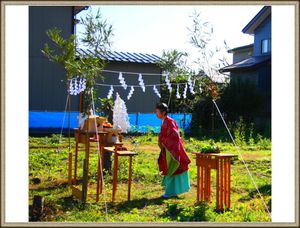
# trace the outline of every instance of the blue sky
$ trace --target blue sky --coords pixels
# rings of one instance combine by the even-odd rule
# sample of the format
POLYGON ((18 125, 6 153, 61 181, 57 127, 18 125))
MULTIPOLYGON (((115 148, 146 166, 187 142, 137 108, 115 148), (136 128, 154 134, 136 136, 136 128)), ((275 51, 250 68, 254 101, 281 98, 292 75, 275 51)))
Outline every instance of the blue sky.
MULTIPOLYGON (((91 6, 92 12, 96 12, 99 8, 104 18, 113 25, 114 32, 112 49, 116 51, 135 52, 154 54, 161 56, 162 50, 175 49, 190 53, 190 58, 195 59, 197 54, 195 49, 188 43, 189 39, 187 27, 192 26, 192 19, 189 17, 194 10, 201 13, 203 19, 210 22, 213 26, 214 30, 214 42, 218 45, 222 45, 225 39, 230 48, 241 46, 253 43, 253 36, 241 33, 241 31, 246 25, 259 11, 264 6, 260 5, 193 5, 189 6, 153 5, 111 5, 101 6, 91 6)), ((88 10, 86 10, 77 15, 77 19, 85 15, 88 10)), ((81 25, 77 26, 77 32, 79 35, 82 30, 81 25)), ((231 55, 228 55, 228 59, 231 64, 231 55)))

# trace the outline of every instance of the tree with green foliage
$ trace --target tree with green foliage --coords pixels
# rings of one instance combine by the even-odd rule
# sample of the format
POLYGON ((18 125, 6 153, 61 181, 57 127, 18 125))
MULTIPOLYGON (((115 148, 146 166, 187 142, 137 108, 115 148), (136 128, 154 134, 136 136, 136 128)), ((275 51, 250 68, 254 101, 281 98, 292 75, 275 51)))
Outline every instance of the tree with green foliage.
POLYGON ((98 103, 100 103, 99 108, 95 110, 101 115, 102 115, 106 116, 109 122, 113 122, 113 110, 114 102, 112 98, 108 99, 109 98, 98 98, 98 103))
POLYGON ((172 75, 170 76, 174 75, 178 76, 179 75, 186 74, 189 70, 187 67, 187 61, 188 53, 179 51, 175 49, 173 49, 166 51, 167 50, 163 50, 161 58, 157 61, 158 66, 166 72, 168 72, 172 75))
MULTIPOLYGON (((157 64, 160 68, 164 70, 164 74, 162 78, 162 82, 166 82, 165 81, 167 73, 171 84, 172 83, 184 83, 187 79, 190 74, 188 67, 186 65, 186 57, 189 55, 185 52, 181 52, 175 49, 167 50, 163 50, 162 56, 157 64)), ((185 112, 190 105, 186 103, 189 99, 183 100, 185 99, 171 99, 175 97, 176 89, 173 88, 171 94, 165 84, 161 88, 161 94, 162 96, 161 101, 167 104, 172 112, 185 112)), ((180 88, 180 93, 182 93, 183 88, 180 88)))
POLYGON ((51 29, 46 32, 51 41, 51 44, 46 43, 42 52, 49 60, 60 64, 65 69, 67 82, 71 79, 78 76, 86 78, 86 89, 84 92, 84 113, 87 114, 92 105, 92 92, 94 94, 93 88, 97 80, 103 80, 101 74, 105 66, 106 62, 104 59, 99 58, 100 55, 105 55, 111 46, 111 39, 113 35, 112 26, 103 19, 99 9, 95 16, 91 11, 83 18, 79 19, 82 26, 83 24, 84 31, 81 38, 79 39, 73 34, 66 39, 63 38, 59 29, 55 28, 51 29), (76 51, 75 41, 77 40, 83 46, 89 49, 90 52, 81 53, 76 51))

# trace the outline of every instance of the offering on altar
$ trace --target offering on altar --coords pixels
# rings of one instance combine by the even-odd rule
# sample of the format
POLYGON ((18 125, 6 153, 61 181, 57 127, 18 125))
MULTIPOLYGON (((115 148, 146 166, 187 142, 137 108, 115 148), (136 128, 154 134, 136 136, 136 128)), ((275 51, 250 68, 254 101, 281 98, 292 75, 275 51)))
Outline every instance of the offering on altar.
POLYGON ((104 122, 103 124, 103 128, 112 128, 112 124, 108 122, 104 122))
POLYGON ((103 131, 109 133, 106 136, 106 142, 109 143, 117 143, 119 138, 119 136, 122 131, 121 127, 119 126, 118 126, 115 128, 114 129, 110 123, 111 127, 105 127, 105 123, 104 126, 103 131))
POLYGON ((107 118, 105 117, 94 115, 90 113, 94 113, 90 109, 89 115, 82 116, 84 115, 81 113, 78 118, 78 124, 81 131, 87 131, 90 133, 96 133, 96 128, 97 126, 97 131, 103 131, 103 127, 104 123, 107 123, 107 118))
POLYGON ((201 148, 201 152, 202 154, 215 153, 220 153, 220 151, 219 147, 215 146, 205 146, 201 148))
POLYGON ((97 126, 97 130, 98 132, 103 130, 103 124, 106 120, 106 118, 104 117, 94 116, 90 116, 89 118, 85 120, 85 124, 84 124, 82 129, 83 131, 87 131, 91 133, 96 133, 96 128, 95 126, 97 126), (96 122, 96 125, 95 124, 96 122))

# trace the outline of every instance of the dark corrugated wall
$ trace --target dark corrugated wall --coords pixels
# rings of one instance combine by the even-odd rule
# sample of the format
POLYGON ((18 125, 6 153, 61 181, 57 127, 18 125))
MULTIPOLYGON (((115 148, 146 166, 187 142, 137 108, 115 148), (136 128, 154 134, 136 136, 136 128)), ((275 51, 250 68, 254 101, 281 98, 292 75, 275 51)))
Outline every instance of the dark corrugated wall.
MULTIPOLYGON (((64 111, 67 95, 66 78, 65 73, 63 68, 55 63, 51 62, 41 54, 41 50, 45 43, 49 43, 49 39, 46 34, 46 30, 56 27, 62 30, 62 34, 65 39, 73 33, 73 7, 67 6, 30 6, 29 9, 29 110, 34 111, 34 110, 45 111, 64 111)), ((71 101, 71 110, 76 112, 79 108, 79 98, 72 96, 71 101)))

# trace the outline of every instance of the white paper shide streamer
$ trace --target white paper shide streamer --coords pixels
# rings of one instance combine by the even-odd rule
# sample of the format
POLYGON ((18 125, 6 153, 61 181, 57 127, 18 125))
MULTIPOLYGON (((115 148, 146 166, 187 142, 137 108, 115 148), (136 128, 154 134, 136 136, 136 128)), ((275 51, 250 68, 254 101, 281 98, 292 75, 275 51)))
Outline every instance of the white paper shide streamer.
POLYGON ((71 79, 69 83, 69 89, 70 95, 74 95, 75 91, 74 90, 73 83, 73 79, 71 79))
POLYGON ((199 85, 199 89, 200 95, 202 93, 202 89, 201 85, 199 85))
POLYGON ((69 85, 69 89, 70 95, 77 95, 84 91, 86 88, 86 79, 84 78, 80 78, 76 77, 76 78, 71 79, 69 85))
POLYGON ((153 87, 153 89, 154 91, 159 98, 161 98, 161 96, 155 84, 153 87))
POLYGON ((190 91, 191 94, 195 94, 194 90, 194 86, 191 80, 191 78, 189 75, 188 79, 188 83, 190 91))
POLYGON ((180 99, 181 95, 180 97, 179 88, 179 84, 177 84, 176 98, 179 99, 180 99))
POLYGON ((82 92, 86 89, 86 79, 84 78, 80 78, 79 83, 79 91, 82 92))
POLYGON ((112 97, 114 90, 113 86, 111 84, 110 89, 108 93, 107 98, 108 99, 110 99, 112 97))
POLYGON ((169 73, 167 73, 165 77, 165 81, 167 86, 170 93, 172 92, 172 88, 169 78, 169 73))
POLYGON ((125 90, 127 89, 127 85, 123 76, 122 72, 119 72, 119 77, 118 78, 120 83, 125 90))
POLYGON ((129 99, 131 98, 134 91, 134 87, 132 85, 131 88, 127 96, 127 100, 131 100, 129 99))
POLYGON ((74 81, 73 87, 74 86, 73 88, 74 90, 74 95, 77 95, 79 91, 78 92, 78 87, 77 78, 75 78, 74 80, 73 78, 74 81))
POLYGON ((187 98, 187 84, 185 84, 185 87, 183 93, 183 98, 187 98))
POLYGON ((116 99, 114 103, 113 114, 113 127, 118 129, 121 128, 122 130, 122 132, 127 132, 127 131, 130 127, 129 117, 127 111, 127 109, 125 103, 120 97, 118 93, 116 93, 116 99))
POLYGON ((144 81, 142 77, 142 74, 139 74, 138 78, 139 84, 141 87, 143 91, 144 93, 145 91, 145 86, 144 81))

